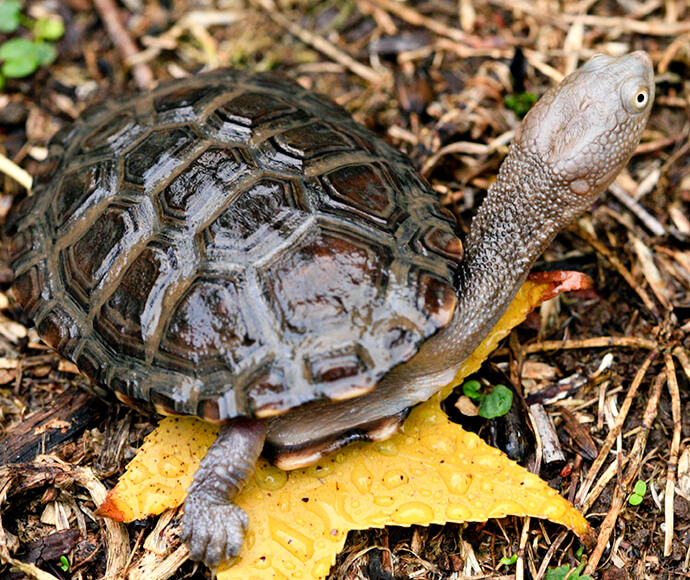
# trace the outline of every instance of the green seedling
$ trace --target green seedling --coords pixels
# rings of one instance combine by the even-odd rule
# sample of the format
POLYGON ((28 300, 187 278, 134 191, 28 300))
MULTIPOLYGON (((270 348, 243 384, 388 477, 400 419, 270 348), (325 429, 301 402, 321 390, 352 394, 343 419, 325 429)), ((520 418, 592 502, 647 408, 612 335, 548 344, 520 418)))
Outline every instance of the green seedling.
POLYGON ((513 395, 512 391, 502 384, 496 385, 489 393, 482 393, 481 388, 481 384, 475 380, 468 380, 463 385, 463 394, 475 402, 479 404, 479 415, 484 418, 489 419, 505 415, 509 410, 512 404, 513 399, 513 395))
POLYGON ((586 561, 582 560, 578 566, 578 567, 573 570, 570 565, 565 564, 556 568, 548 568, 545 575, 545 580, 593 580, 591 576, 587 575, 582 575, 581 573, 585 566, 586 561))
POLYGON ((633 492, 628 499, 628 503, 633 506, 636 506, 641 504, 647 491, 647 483, 641 480, 638 480, 633 488, 633 492))
POLYGON ((504 99, 504 105, 515 113, 519 118, 523 118, 535 103, 537 99, 537 95, 534 93, 525 92, 506 96, 504 99))
POLYGON ((513 554, 513 555, 509 557, 505 557, 501 558, 500 562, 505 566, 511 566, 515 564, 518 558, 517 554, 513 554))
POLYGON ((64 35, 64 25, 58 17, 50 18, 31 19, 22 14, 22 3, 18 0, 0 0, 0 33, 9 34, 21 33, 21 28, 27 29, 28 35, 13 37, 0 44, 0 88, 4 87, 7 78, 22 78, 33 74, 39 67, 51 64, 58 55, 53 43, 64 35))

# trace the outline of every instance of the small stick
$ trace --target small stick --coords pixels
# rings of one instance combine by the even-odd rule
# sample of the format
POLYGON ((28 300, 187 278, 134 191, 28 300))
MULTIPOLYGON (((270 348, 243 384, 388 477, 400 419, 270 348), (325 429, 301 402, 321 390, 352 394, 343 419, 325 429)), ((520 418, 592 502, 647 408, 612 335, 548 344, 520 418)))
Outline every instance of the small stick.
POLYGON ((596 547, 591 554, 583 574, 593 575, 606 549, 616 524, 617 519, 623 507, 630 486, 633 480, 637 475, 648 437, 657 414, 659 402, 663 385, 666 381, 666 371, 664 370, 656 377, 643 418, 642 427, 638 433, 634 442, 633 447, 628 457, 628 465, 619 486, 615 487, 610 509, 601 525, 596 547))
POLYGON ((551 561, 555 553, 560 547, 563 542, 570 533, 566 531, 562 531, 556 539, 551 545, 543 558, 538 571, 535 577, 535 580, 542 580, 545 576, 547 568, 551 561))
POLYGON ((588 512, 604 490, 605 490, 612 479, 617 476, 620 469, 627 465, 627 458, 621 458, 620 454, 614 458, 595 483, 591 486, 590 491, 579 509, 584 514, 588 512))
POLYGON ((534 422, 537 428, 536 432, 541 440, 542 446, 538 446, 538 450, 543 446, 543 453, 544 459, 547 464, 565 461, 565 456, 562 451, 558 437, 552 420, 541 404, 534 404, 529 407, 530 412, 534 418, 534 422))
POLYGON ((516 563, 516 574, 515 576, 516 580, 524 580, 525 576, 524 569, 526 559, 525 555, 529 538, 529 531, 531 527, 531 517, 527 516, 524 520, 521 532, 518 549, 518 560, 516 563))
POLYGON ((589 339, 554 341, 543 341, 530 344, 523 347, 523 355, 546 351, 566 349, 581 349, 611 347, 618 347, 637 348, 651 350, 655 350, 658 346, 656 342, 649 339, 634 337, 625 337, 604 336, 589 339))
POLYGON ((370 82, 378 85, 383 84, 385 77, 377 72, 372 68, 361 63, 322 37, 314 34, 287 19, 278 9, 273 0, 251 0, 251 3, 264 10, 273 21, 306 44, 349 69, 353 73, 370 82))
POLYGON ((132 60, 137 56, 139 50, 127 30, 122 23, 119 10, 113 0, 94 0, 94 4, 105 26, 109 36, 125 61, 126 64, 130 64, 135 81, 139 89, 146 90, 152 86, 154 79, 154 75, 147 63, 139 62, 132 64, 132 60))
POLYGON ((638 146, 633 154, 633 156, 641 155, 655 152, 678 142, 686 140, 688 137, 688 130, 684 130, 676 135, 670 137, 659 139, 653 141, 642 143, 638 146))
MULTIPOLYGON (((666 173, 670 167, 676 163, 680 159, 684 158, 690 149, 690 139, 685 144, 673 153, 668 158, 663 165, 660 170, 662 175, 666 173)), ((687 103, 684 104, 687 106, 687 103)))
POLYGON ((0 153, 0 172, 4 173, 30 192, 32 185, 32 176, 25 170, 5 156, 0 153))
POLYGON ((690 32, 690 21, 670 22, 665 22, 658 20, 638 20, 631 18, 611 17, 607 17, 592 15, 572 15, 562 14, 558 16, 569 23, 574 23, 580 21, 587 26, 595 26, 601 28, 608 29, 617 27, 633 33, 642 34, 653 36, 675 36, 690 32))
POLYGON ((666 234, 666 230, 662 224, 653 216, 633 197, 619 185, 615 182, 609 187, 609 191, 641 221, 655 236, 661 237, 666 234))
POLYGON ((676 474, 681 436, 682 421, 680 397, 675 367, 671 354, 666 352, 664 359, 667 375, 667 384, 672 403, 673 431, 670 453, 668 462, 665 501, 665 523, 664 556, 671 556, 672 548, 674 526, 674 506, 676 474))
POLYGON ((572 225, 568 229, 586 242, 609 261, 609 262, 637 294, 650 312, 659 318, 656 306, 644 289, 640 287, 632 274, 608 248, 595 238, 578 226, 572 225))
POLYGON ((424 16, 410 7, 391 0, 364 0, 366 3, 391 13, 408 23, 416 26, 425 28, 439 35, 450 39, 456 42, 466 42, 472 37, 459 29, 449 27, 438 20, 424 16))
POLYGON ((659 20, 639 20, 634 18, 618 17, 610 17, 582 14, 550 14, 534 3, 523 0, 490 0, 490 4, 498 5, 512 12, 518 11, 528 14, 541 22, 547 22, 564 30, 568 30, 571 24, 579 22, 586 26, 598 27, 604 29, 619 28, 631 32, 653 36, 675 36, 690 32, 690 21, 667 22, 659 20))
POLYGON ((688 379, 690 379, 690 358, 686 350, 679 346, 674 349, 673 353, 679 361, 688 379))
MULTIPOLYGON (((647 356, 638 370, 632 382, 615 422, 599 452, 598 456, 591 466, 576 497, 575 505, 580 507, 584 505, 585 498, 589 491, 600 470, 605 462, 617 438, 621 432, 629 411, 639 388, 652 362, 657 358, 657 351, 652 351, 647 356)), ((587 502, 590 506, 593 502, 593 499, 588 497, 587 502)))

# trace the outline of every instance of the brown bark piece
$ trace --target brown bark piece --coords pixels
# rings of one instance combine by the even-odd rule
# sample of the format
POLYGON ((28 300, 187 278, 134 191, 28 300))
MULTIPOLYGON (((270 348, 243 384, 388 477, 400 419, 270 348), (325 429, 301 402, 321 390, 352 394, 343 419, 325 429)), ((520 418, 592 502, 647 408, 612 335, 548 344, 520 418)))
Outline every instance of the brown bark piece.
POLYGON ((71 440, 87 428, 100 420, 104 414, 105 404, 92 396, 77 389, 68 389, 56 398, 54 407, 35 413, 13 429, 4 439, 0 440, 0 465, 11 463, 28 463, 38 455, 53 451, 63 443, 71 440))

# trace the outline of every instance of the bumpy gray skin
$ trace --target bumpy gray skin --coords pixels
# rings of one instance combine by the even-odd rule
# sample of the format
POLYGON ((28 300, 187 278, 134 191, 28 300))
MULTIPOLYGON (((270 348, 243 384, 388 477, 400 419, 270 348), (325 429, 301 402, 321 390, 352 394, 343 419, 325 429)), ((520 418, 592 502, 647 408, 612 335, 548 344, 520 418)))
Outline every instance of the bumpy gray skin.
MULTIPOLYGON (((358 428, 372 440, 390 437, 394 426, 411 406, 427 399, 455 377, 457 370, 484 338, 504 312, 528 274, 531 266, 561 229, 580 215, 611 183, 633 154, 649 116, 654 95, 653 69, 649 57, 641 51, 617 58, 598 55, 543 96, 521 124, 495 183, 471 225, 458 283, 458 304, 451 323, 423 345, 418 354, 386 375, 373 391, 354 399, 332 403, 314 402, 286 414, 255 422, 266 426, 266 444, 277 451, 275 464, 287 469, 305 466, 351 440, 358 428)), ((213 566, 229 556, 240 552, 245 522, 230 501, 247 478, 264 439, 264 428, 226 429, 201 463, 186 503, 184 527, 193 557, 213 566), (220 516, 208 516, 209 510, 219 510, 220 516)))
POLYGON ((248 523, 248 515, 229 500, 239 492, 252 474, 263 447, 266 428, 266 422, 248 419, 235 419, 221 426, 219 436, 210 448, 194 478, 185 501, 182 540, 188 544, 191 558, 213 567, 237 555, 242 546, 248 523))

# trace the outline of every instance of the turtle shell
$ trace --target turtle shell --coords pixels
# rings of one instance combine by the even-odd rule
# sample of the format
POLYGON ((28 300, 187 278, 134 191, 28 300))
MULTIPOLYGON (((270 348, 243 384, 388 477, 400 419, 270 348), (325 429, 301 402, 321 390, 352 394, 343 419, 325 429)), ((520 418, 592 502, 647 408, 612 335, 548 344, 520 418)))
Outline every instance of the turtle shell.
POLYGON ((151 92, 94 108, 53 138, 42 174, 35 181, 34 195, 19 205, 11 221, 15 298, 35 322, 43 341, 71 360, 106 393, 115 392, 121 400, 169 414, 194 414, 212 422, 241 415, 267 417, 317 399, 341 400, 370 391, 389 370, 413 356, 422 342, 449 322, 455 305, 454 277, 463 253, 451 216, 443 212, 436 196, 405 157, 353 120, 343 109, 281 76, 221 70, 166 84, 151 92))

